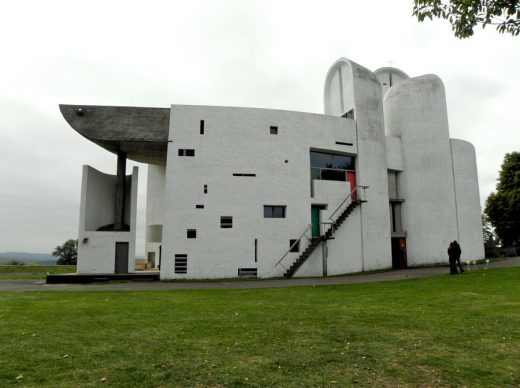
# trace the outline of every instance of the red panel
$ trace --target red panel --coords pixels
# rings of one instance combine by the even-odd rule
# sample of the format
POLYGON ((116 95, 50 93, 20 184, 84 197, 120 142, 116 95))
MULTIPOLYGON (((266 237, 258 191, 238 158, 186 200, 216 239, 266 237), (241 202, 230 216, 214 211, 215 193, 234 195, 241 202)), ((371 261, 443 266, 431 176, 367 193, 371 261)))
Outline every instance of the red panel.
MULTIPOLYGON (((350 185, 352 191, 355 188, 356 184, 356 176, 354 171, 347 171, 347 182, 350 182, 351 186, 350 185)), ((352 194, 352 199, 353 201, 357 200, 357 191, 354 191, 352 194)))

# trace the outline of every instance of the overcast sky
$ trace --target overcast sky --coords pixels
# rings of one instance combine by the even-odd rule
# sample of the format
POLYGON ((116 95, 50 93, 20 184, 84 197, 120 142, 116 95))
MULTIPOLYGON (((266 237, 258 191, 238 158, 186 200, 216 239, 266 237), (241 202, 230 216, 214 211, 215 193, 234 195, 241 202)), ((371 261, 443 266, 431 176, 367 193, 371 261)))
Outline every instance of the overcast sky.
MULTIPOLYGON (((59 103, 167 107, 171 104, 192 104, 257 107, 323 113, 323 84, 330 65, 339 57, 346 57, 372 70, 391 64, 412 76, 434 73, 441 77, 446 88, 451 137, 468 140, 476 146, 481 203, 495 187, 498 172, 505 152, 520 151, 519 109, 520 76, 520 38, 497 34, 493 27, 478 30, 473 38, 463 40, 455 39, 446 21, 418 23, 412 16, 412 1, 353 1, 216 0, 200 1, 40 1, 3 1, 0 14, 0 251, 48 252, 69 238, 77 238, 82 164, 89 164, 103 172, 115 173, 116 157, 77 134, 64 120, 58 108, 59 103)), ((144 241, 146 164, 139 167, 137 255, 144 256, 144 241)), ((135 163, 127 164, 128 173, 135 163)))

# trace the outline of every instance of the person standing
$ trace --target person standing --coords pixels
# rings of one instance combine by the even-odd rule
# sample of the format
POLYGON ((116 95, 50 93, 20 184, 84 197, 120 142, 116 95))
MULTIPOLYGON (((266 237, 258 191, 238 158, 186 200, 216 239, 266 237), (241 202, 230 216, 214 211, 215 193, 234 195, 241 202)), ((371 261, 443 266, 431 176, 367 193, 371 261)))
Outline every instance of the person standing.
MULTIPOLYGON (((456 265, 458 265, 461 274, 465 272, 464 271, 461 261, 460 256, 461 258, 461 248, 457 241, 455 241, 457 240, 453 241, 455 257, 456 265)), ((455 270, 457 270, 456 268, 455 266, 455 270)))
POLYGON ((450 242, 450 244, 447 251, 448 252, 450 268, 450 274, 458 274, 456 266, 456 249, 454 243, 455 242, 450 242))

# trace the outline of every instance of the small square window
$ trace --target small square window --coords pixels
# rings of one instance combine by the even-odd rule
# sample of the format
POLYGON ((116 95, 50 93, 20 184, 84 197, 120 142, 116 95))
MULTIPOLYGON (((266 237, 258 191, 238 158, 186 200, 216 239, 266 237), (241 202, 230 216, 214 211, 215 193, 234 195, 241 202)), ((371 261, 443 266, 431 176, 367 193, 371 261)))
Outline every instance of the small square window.
POLYGON ((231 216, 221 216, 221 228, 232 228, 233 221, 231 216))
POLYGON ((183 149, 178 149, 178 156, 184 156, 185 154, 185 150, 183 149))
POLYGON ((196 229, 188 229, 187 232, 187 237, 188 239, 192 239, 196 238, 196 229))
POLYGON ((299 241, 294 239, 291 239, 289 243, 290 252, 299 252, 299 241))
POLYGON ((278 133, 278 127, 276 126, 270 126, 270 134, 275 135, 279 134, 278 133))

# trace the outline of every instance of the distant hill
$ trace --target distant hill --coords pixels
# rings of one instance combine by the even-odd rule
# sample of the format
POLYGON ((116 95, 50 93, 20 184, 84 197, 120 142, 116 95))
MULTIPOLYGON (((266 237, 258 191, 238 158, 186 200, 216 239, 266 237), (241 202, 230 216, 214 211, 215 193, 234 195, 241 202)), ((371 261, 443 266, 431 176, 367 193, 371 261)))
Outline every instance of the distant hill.
POLYGON ((55 264, 57 259, 50 254, 35 253, 19 252, 0 252, 0 264, 5 264, 13 260, 21 261, 25 263, 38 263, 44 265, 55 264))

